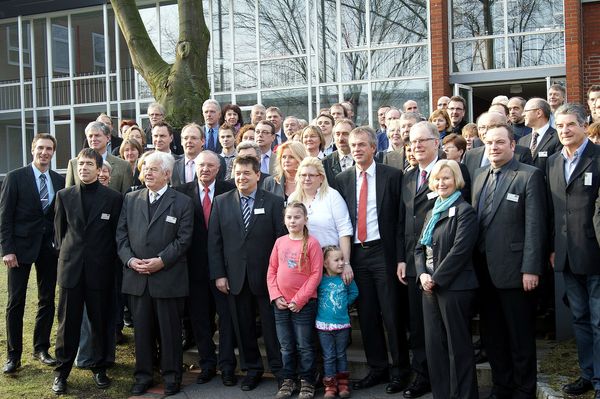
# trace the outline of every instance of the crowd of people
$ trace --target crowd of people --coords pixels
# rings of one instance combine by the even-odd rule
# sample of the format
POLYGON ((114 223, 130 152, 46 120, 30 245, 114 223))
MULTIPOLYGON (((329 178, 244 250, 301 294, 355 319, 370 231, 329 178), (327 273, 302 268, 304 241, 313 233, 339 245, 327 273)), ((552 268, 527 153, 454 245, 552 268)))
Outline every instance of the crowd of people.
POLYGON ((134 395, 142 395, 154 384, 157 370, 163 379, 165 396, 181 390, 183 350, 195 344, 198 351, 198 384, 208 383, 219 373, 225 387, 238 384, 236 347, 239 351, 242 391, 256 389, 266 369, 257 339, 263 337, 268 369, 278 380, 277 398, 313 398, 316 384, 323 383, 326 398, 349 397, 351 391, 386 383, 384 392, 414 399, 431 392, 435 398, 479 398, 470 320, 480 314, 481 346, 490 362, 493 386, 490 398, 535 398, 537 378, 535 317, 541 303, 552 309, 554 273, 563 277, 576 340, 581 377, 563 387, 565 394, 600 393, 600 146, 600 84, 590 87, 587 106, 565 102, 565 87, 552 85, 546 99, 497 96, 474 123, 467 123, 467 102, 460 96, 438 98, 436 108, 427 119, 412 99, 399 108, 385 105, 377 110, 378 128, 355 126, 352 103, 346 101, 321 110, 312 122, 284 115, 278 107, 253 106, 248 124, 238 106, 209 99, 201 106, 205 124, 189 123, 178 132, 165 121, 165 108, 156 102, 147 107, 150 123, 144 130, 133 120, 123 120, 115 130, 110 116, 102 114, 85 128, 85 147, 69 162, 66 178, 49 168, 59 143, 52 134, 38 133, 31 144, 32 163, 7 174, 0 195, 0 247, 8 272, 7 359, 2 372, 13 375, 21 368, 23 320, 27 284, 32 265, 37 274, 38 306, 33 338, 33 357, 54 368, 53 393, 65 394, 72 365, 91 369, 95 385, 103 390, 112 384, 106 369, 116 362, 114 346, 124 341, 123 327, 133 323, 135 347, 134 395), (351 383, 346 351, 352 336, 349 306, 355 302, 369 374, 351 383), (58 319, 54 357, 49 352, 55 310, 58 319), (56 284, 60 295, 55 309, 56 284), (218 351, 213 338, 218 329, 218 351))

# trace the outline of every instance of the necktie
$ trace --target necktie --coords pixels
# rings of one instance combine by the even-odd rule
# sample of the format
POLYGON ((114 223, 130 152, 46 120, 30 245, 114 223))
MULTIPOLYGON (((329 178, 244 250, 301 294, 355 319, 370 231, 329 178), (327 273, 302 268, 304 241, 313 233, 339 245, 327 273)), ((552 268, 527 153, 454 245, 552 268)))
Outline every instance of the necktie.
POLYGON ((418 192, 427 181, 427 171, 425 170, 421 170, 420 173, 419 183, 417 189, 418 192))
POLYGON ((46 180, 47 178, 45 174, 41 174, 39 178, 40 180, 40 191, 39 193, 43 212, 45 213, 48 208, 50 204, 49 198, 49 194, 46 180))
POLYGON ((362 182, 360 190, 358 208, 357 235, 358 238, 361 243, 365 242, 367 238, 367 211, 368 189, 367 174, 364 170, 362 173, 361 171, 362 178, 362 182))
POLYGON ((491 170, 490 174, 487 180, 485 191, 485 197, 481 209, 480 219, 480 223, 484 230, 489 224, 491 220, 492 210, 495 192, 500 172, 500 170, 491 170))
POLYGON ((202 203, 204 218, 207 229, 211 210, 211 202, 209 194, 210 190, 209 187, 204 187, 204 197, 202 203))
POLYGON ((532 139, 530 148, 532 155, 533 157, 538 143, 538 139, 539 133, 536 131, 534 131, 532 135, 532 139))
POLYGON ((246 230, 248 229, 251 213, 249 202, 250 198, 245 196, 241 196, 242 202, 242 213, 244 224, 246 230))
POLYGON ((268 174, 269 172, 269 156, 266 154, 262 154, 261 169, 261 173, 264 173, 268 174))
POLYGON ((152 192, 151 190, 150 195, 150 204, 152 204, 157 201, 160 195, 158 192, 152 192))
POLYGON ((194 160, 189 160, 186 165, 186 169, 185 178, 186 183, 194 180, 194 175, 195 171, 194 170, 195 164, 194 160))
POLYGON ((208 138, 207 145, 207 149, 214 151, 215 149, 215 143, 213 135, 214 135, 214 129, 212 128, 210 128, 208 132, 208 138))

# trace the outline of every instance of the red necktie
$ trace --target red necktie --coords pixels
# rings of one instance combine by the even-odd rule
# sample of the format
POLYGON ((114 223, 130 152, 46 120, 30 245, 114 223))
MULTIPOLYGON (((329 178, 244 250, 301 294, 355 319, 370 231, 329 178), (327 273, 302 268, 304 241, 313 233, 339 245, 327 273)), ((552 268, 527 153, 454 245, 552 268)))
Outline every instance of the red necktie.
POLYGON ((419 183, 417 190, 421 190, 420 189, 427 181, 427 171, 425 170, 421 170, 420 174, 420 178, 419 183))
POLYGON ((203 212, 206 226, 208 229, 208 225, 211 209, 211 202, 209 194, 210 188, 206 187, 205 186, 204 191, 205 194, 202 202, 203 212))
POLYGON ((364 170, 362 173, 362 182, 359 196, 358 213, 357 232, 358 238, 361 243, 365 242, 367 238, 367 203, 368 191, 367 174, 364 170))

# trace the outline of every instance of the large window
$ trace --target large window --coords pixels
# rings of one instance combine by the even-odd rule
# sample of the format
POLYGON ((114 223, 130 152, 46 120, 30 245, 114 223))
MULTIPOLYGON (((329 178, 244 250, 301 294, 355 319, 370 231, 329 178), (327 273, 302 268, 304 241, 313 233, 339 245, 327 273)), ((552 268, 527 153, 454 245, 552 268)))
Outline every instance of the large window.
POLYGON ((450 9, 452 17, 451 31, 452 53, 452 72, 462 72, 516 68, 552 66, 564 64, 564 25, 562 0, 482 0, 478 1, 462 0, 452 0, 450 9))

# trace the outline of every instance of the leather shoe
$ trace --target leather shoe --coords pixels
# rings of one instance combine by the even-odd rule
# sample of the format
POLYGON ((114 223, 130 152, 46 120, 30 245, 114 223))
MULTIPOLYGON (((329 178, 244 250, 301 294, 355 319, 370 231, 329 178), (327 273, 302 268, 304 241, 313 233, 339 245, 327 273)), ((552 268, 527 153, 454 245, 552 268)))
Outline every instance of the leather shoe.
POLYGON ((111 384, 111 380, 107 376, 105 371, 101 371, 97 373, 93 373, 93 379, 96 385, 99 389, 104 389, 108 388, 111 384))
POLYGON ((232 371, 222 371, 221 376, 222 382, 224 386, 235 386, 237 383, 237 378, 234 372, 232 371))
POLYGON ((3 368, 3 373, 6 374, 12 374, 16 372, 19 367, 21 367, 21 363, 20 360, 16 359, 8 359, 5 364, 3 368))
POLYGON ((386 387, 386 393, 390 394, 394 394, 400 392, 406 388, 408 384, 407 378, 397 377, 392 377, 389 383, 386 387))
POLYGON ((403 393, 403 397, 409 399, 414 398, 418 398, 432 391, 429 383, 419 379, 416 379, 403 393))
POLYGON ((565 394, 572 395, 582 395, 585 393, 594 389, 591 381, 585 379, 581 377, 575 381, 571 383, 565 385, 561 388, 565 394))
POLYGON ((43 364, 49 366, 56 366, 58 363, 54 358, 50 356, 47 350, 42 350, 44 351, 34 352, 33 357, 38 360, 43 364))
POLYGON ((146 392, 152 385, 152 383, 136 383, 132 386, 131 390, 131 394, 134 396, 140 396, 146 393, 146 392))
POLYGON ((353 383, 353 389, 355 390, 366 389, 385 382, 389 381, 388 375, 384 372, 378 373, 371 371, 367 376, 360 380, 353 383))
POLYGON ((169 396, 177 394, 179 391, 180 393, 180 384, 178 383, 165 383, 164 394, 164 395, 169 396))
POLYGON ((209 368, 205 368, 207 369, 202 369, 202 370, 199 374, 196 381, 197 384, 204 384, 209 382, 215 377, 216 373, 215 369, 209 368))
POLYGON ((244 378, 241 384, 241 390, 246 391, 250 391, 255 389, 259 384, 261 380, 262 376, 262 374, 251 374, 253 375, 248 374, 244 378))
POLYGON ((66 394, 67 390, 67 383, 66 378, 59 376, 54 378, 54 381, 52 387, 52 391, 57 395, 59 395, 66 394))
POLYGON ((595 390, 595 394, 594 399, 600 399, 600 390, 595 390))

